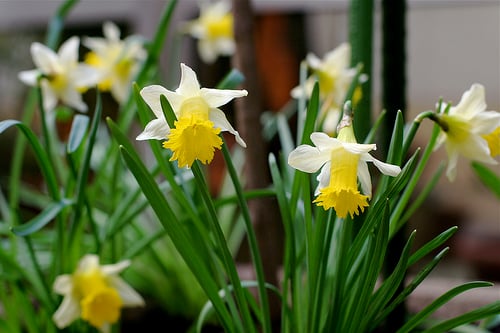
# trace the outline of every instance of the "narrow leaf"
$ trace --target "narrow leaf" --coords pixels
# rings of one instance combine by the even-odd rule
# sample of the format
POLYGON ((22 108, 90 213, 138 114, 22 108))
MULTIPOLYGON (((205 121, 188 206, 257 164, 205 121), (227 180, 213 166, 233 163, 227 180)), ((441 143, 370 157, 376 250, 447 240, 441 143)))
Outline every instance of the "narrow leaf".
POLYGON ((49 204, 41 213, 34 218, 27 222, 23 224, 18 226, 12 227, 12 232, 18 236, 26 236, 31 234, 41 229, 50 222, 66 207, 70 206, 74 202, 67 199, 63 199, 63 200, 49 204))
POLYGON ((89 121, 89 116, 79 114, 74 117, 68 140, 67 151, 70 154, 77 150, 81 143, 86 133, 88 127, 89 121))

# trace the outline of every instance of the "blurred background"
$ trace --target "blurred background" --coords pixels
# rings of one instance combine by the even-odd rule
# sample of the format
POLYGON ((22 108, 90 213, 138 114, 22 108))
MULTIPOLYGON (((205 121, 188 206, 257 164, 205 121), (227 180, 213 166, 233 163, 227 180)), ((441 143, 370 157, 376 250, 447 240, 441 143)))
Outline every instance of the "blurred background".
MULTIPOLYGON (((406 119, 410 120, 420 112, 433 109, 440 98, 454 105, 458 103, 462 94, 475 82, 485 85, 488 110, 500 111, 500 0, 409 0, 407 16, 407 102, 406 119)), ((264 109, 278 112, 290 99, 290 90, 299 83, 299 65, 309 51, 320 57, 348 39, 348 1, 336 0, 254 0, 256 55, 262 88, 264 109)), ((457 225, 461 228, 451 242, 451 250, 445 264, 438 268, 437 277, 448 278, 480 279, 500 281, 500 201, 482 185, 473 172, 468 161, 461 160, 457 179, 453 184, 443 177, 422 208, 409 223, 408 230, 417 229, 417 245, 425 242, 451 226, 457 225)), ((34 68, 29 51, 31 41, 43 41, 47 22, 61 2, 54 0, 0 0, 0 119, 20 119, 27 88, 17 78, 18 71, 34 68)), ((81 0, 68 17, 65 39, 71 35, 100 36, 103 21, 112 20, 122 28, 122 36, 138 34, 150 39, 154 32, 166 0, 81 0)), ((184 62, 197 71, 202 86, 213 86, 230 66, 230 59, 221 58, 214 64, 208 65, 201 62, 196 52, 196 41, 179 33, 176 27, 180 22, 195 18, 198 14, 197 2, 193 0, 180 0, 174 13, 173 21, 161 62, 165 87, 175 88, 179 79, 179 62, 184 62)), ((373 112, 380 112, 381 97, 380 84, 381 62, 380 11, 378 1, 374 27, 373 82, 373 112)), ((7 132, 0 141, 1 183, 8 177, 10 153, 14 133, 7 132)), ((424 122, 415 147, 425 145, 432 124, 424 122)), ((446 155, 442 148, 431 159, 428 178, 446 155)), ((36 179, 36 174, 30 174, 29 165, 26 178, 36 179)), ((500 166, 490 168, 500 175, 500 166)))

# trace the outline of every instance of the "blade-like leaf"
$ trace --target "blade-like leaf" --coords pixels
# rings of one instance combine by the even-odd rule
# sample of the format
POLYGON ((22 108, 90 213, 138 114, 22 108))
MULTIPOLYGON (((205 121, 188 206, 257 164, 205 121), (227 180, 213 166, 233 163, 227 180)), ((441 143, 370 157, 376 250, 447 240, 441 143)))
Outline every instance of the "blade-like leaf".
POLYGON ((67 151, 70 154, 77 150, 81 143, 86 133, 88 127, 89 121, 89 116, 79 114, 74 117, 68 140, 67 151))
POLYGON ((66 207, 70 206, 74 202, 67 199, 63 199, 63 200, 49 204, 43 211, 34 218, 27 222, 21 225, 12 227, 12 232, 18 236, 26 236, 31 234, 41 229, 50 222, 66 207))

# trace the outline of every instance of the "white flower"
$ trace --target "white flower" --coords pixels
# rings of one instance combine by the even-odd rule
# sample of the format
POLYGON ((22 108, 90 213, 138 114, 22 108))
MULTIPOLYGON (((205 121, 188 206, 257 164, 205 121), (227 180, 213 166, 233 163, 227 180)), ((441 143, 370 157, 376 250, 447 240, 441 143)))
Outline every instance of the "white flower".
POLYGON ((458 160, 460 154, 471 160, 492 164, 498 163, 492 156, 487 140, 485 136, 494 132, 500 125, 500 113, 495 111, 486 111, 485 95, 485 91, 483 86, 477 83, 472 85, 470 89, 464 93, 459 103, 455 106, 450 108, 448 114, 440 113, 436 115, 436 121, 440 126, 442 130, 439 136, 435 149, 444 144, 449 158, 446 174, 449 180, 452 181, 456 178, 456 167, 458 160))
MULTIPOLYGON (((312 71, 312 75, 307 79, 303 86, 298 86, 292 89, 291 94, 293 98, 310 98, 315 81, 319 82, 320 98, 322 105, 318 118, 323 123, 322 130, 328 133, 335 133, 339 119, 341 108, 344 104, 347 93, 352 81, 356 74, 356 68, 350 67, 351 48, 349 43, 343 43, 328 53, 320 60, 316 55, 309 53, 306 58, 308 66, 312 71)), ((360 89, 356 93, 353 97, 352 105, 356 105, 360 98, 360 89)))
POLYGON ((197 79, 196 74, 191 68, 181 63, 181 80, 179 86, 174 92, 158 85, 154 85, 143 88, 140 93, 142 97, 155 114, 156 118, 148 123, 142 133, 137 136, 137 140, 147 140, 151 139, 166 140, 163 144, 164 148, 171 149, 174 153, 171 160, 178 160, 179 167, 190 167, 196 158, 203 163, 209 163, 213 158, 215 148, 220 149, 222 142, 219 136, 220 131, 227 131, 234 135, 237 141, 241 146, 246 147, 245 143, 238 133, 231 125, 219 107, 229 102, 235 98, 242 97, 248 94, 246 90, 228 90, 201 88, 197 79), (176 116, 177 120, 173 129, 169 127, 163 113, 160 101, 161 94, 165 96, 169 102, 176 116))
POLYGON ((300 145, 288 155, 288 164, 294 168, 307 173, 314 173, 321 169, 320 173, 317 178, 319 183, 315 193, 317 197, 314 202, 326 210, 333 207, 338 217, 345 218, 348 213, 352 217, 369 205, 367 201, 372 195, 372 185, 367 162, 372 162, 382 173, 392 176, 398 175, 401 170, 399 166, 388 164, 376 159, 368 153, 376 148, 376 144, 357 144, 351 125, 342 128, 339 132, 338 138, 333 138, 324 133, 318 132, 312 133, 310 138, 314 145, 300 145), (358 179, 361 186, 361 194, 358 188, 358 179))
POLYGON ((80 261, 77 270, 71 275, 67 274, 56 277, 53 287, 55 292, 64 296, 62 303, 53 316, 53 319, 59 329, 69 326, 75 320, 80 317, 104 333, 110 332, 111 325, 119 319, 121 307, 144 306, 144 299, 118 275, 122 271, 130 265, 129 260, 110 265, 99 265, 99 258, 95 255, 86 255, 80 261))
POLYGON ((90 67, 86 65, 78 63, 79 37, 72 37, 63 43, 57 53, 44 45, 37 42, 32 43, 31 48, 31 54, 37 69, 19 72, 19 79, 30 86, 34 86, 38 85, 39 77, 41 86, 43 98, 43 106, 46 111, 53 110, 56 106, 59 99, 65 104, 85 113, 87 106, 82 99, 81 92, 97 83, 98 76, 97 72, 90 67))
POLYGON ((231 6, 229 1, 223 0, 213 2, 207 1, 200 2, 200 14, 197 19, 187 22, 185 26, 185 31, 198 40, 198 51, 201 59, 207 63, 213 63, 219 55, 229 56, 235 52, 235 45, 233 33, 233 16, 231 12, 231 6))
POLYGON ((98 70, 100 74, 98 88, 103 91, 110 91, 113 97, 120 103, 124 101, 128 95, 131 87, 131 83, 138 71, 141 62, 145 59, 146 55, 142 40, 137 36, 130 36, 122 40, 120 38, 120 30, 113 22, 104 22, 103 29, 104 38, 88 37, 83 39, 83 44, 92 51, 86 54, 86 63, 98 70))

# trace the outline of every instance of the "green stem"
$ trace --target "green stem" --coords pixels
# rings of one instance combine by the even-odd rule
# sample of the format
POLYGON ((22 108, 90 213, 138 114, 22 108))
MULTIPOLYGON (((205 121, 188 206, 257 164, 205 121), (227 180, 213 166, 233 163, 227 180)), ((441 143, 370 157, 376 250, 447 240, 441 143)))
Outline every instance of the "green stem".
MULTIPOLYGON (((240 281, 233 258, 227 246, 227 243, 223 232, 218 222, 217 214, 202 171, 197 160, 192 165, 191 169, 194 175, 197 186, 204 201, 209 214, 209 218, 208 220, 210 228, 214 234, 217 248, 222 256, 222 261, 234 290, 237 302, 241 311, 242 319, 243 317, 244 328, 249 330, 251 332, 255 332, 255 328, 253 324, 245 294, 240 281)), ((229 298, 230 291, 226 285, 226 293, 229 298)))
POLYGON ((262 304, 262 313, 261 313, 264 326, 263 328, 263 332, 271 333, 271 325, 269 313, 269 303, 265 286, 265 281, 264 270, 258 245, 249 210, 237 172, 232 161, 230 153, 225 142, 222 144, 222 151, 225 161, 227 169, 233 183, 237 195, 246 229, 250 251, 255 268, 258 285, 259 296, 262 304))

